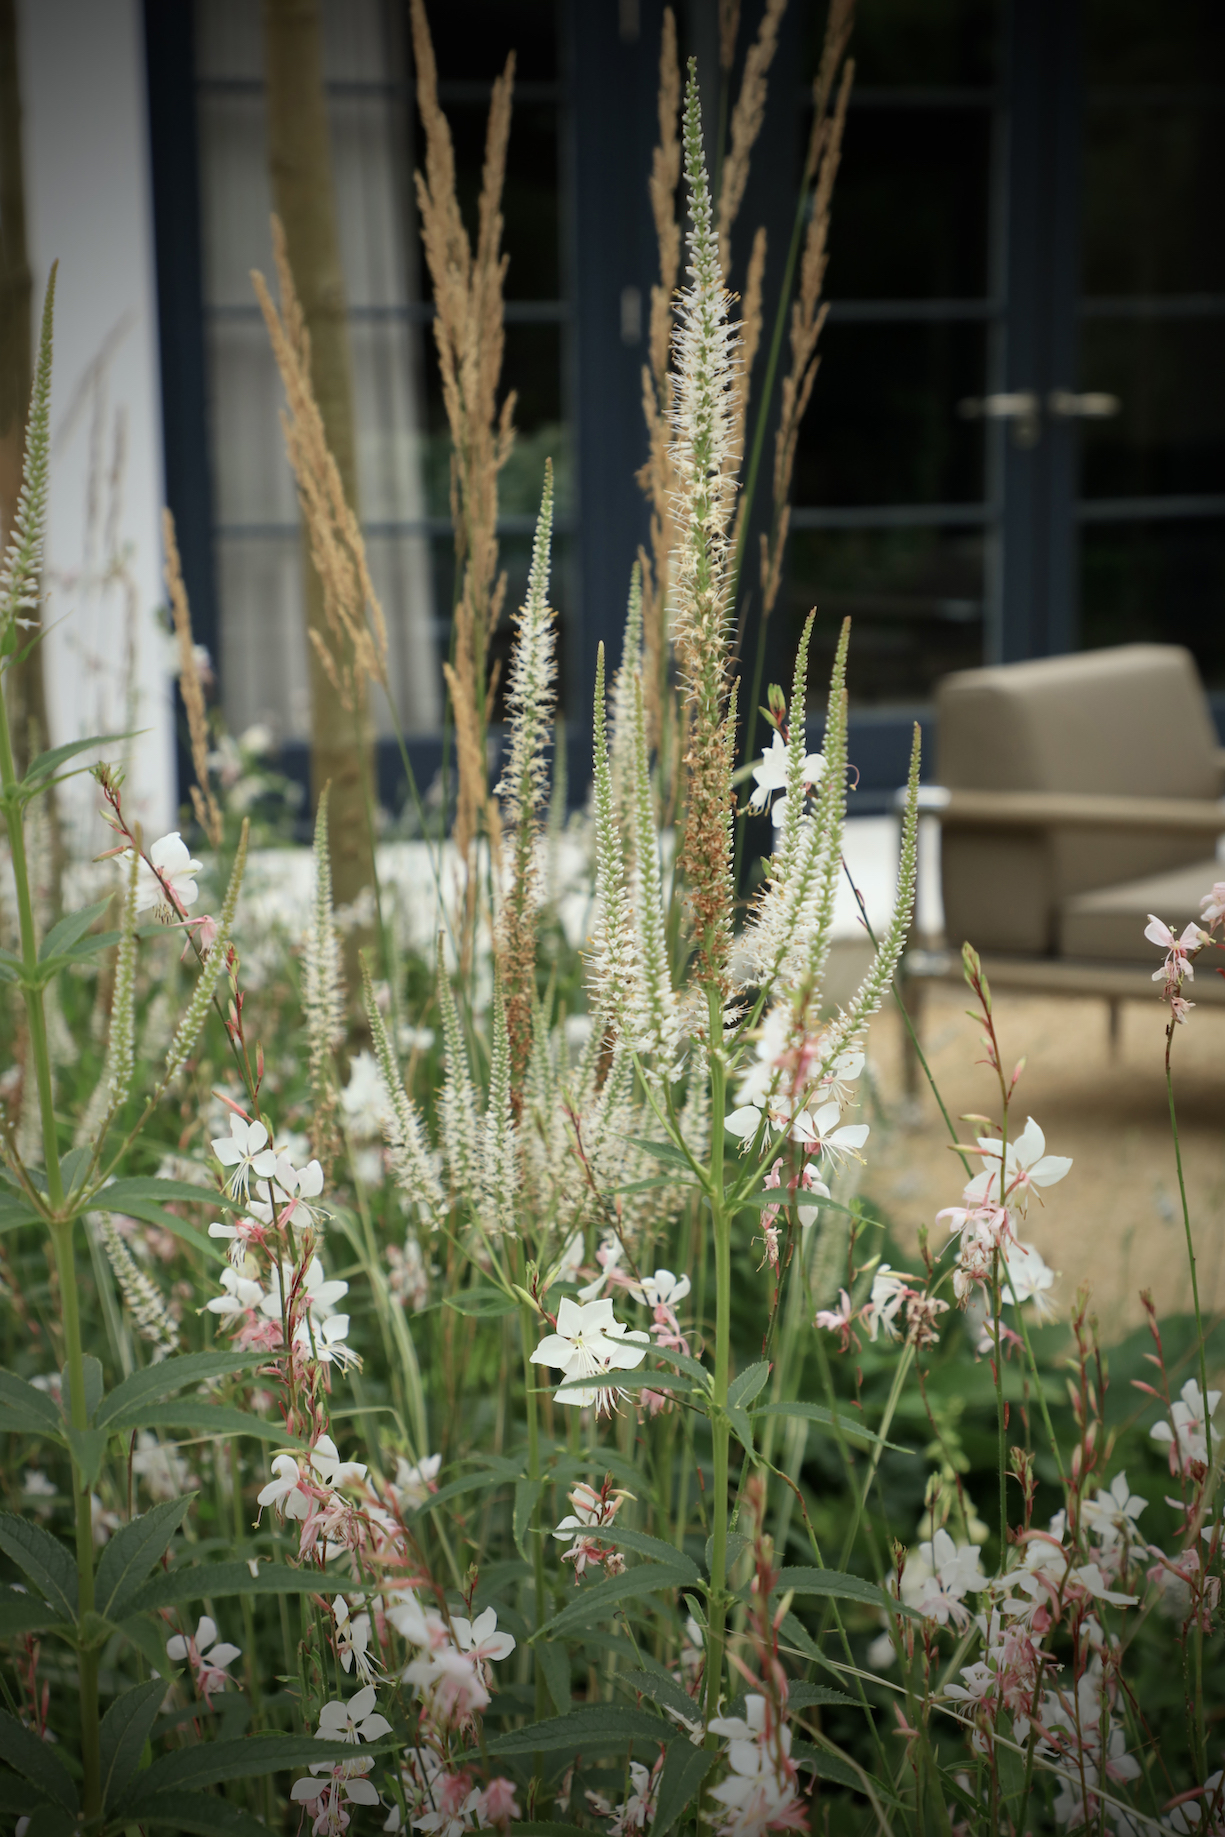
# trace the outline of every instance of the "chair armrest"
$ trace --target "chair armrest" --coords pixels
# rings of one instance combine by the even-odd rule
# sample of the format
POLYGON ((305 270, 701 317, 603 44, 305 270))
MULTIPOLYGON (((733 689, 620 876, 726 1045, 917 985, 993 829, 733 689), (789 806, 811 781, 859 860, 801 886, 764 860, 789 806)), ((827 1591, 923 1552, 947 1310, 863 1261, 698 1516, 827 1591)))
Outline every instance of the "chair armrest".
POLYGON ((1225 804, 1195 799, 1156 798, 1070 792, 948 790, 942 787, 924 786, 920 798, 920 813, 936 815, 944 827, 1019 829, 1080 828, 1193 835, 1214 838, 1225 833, 1225 804))

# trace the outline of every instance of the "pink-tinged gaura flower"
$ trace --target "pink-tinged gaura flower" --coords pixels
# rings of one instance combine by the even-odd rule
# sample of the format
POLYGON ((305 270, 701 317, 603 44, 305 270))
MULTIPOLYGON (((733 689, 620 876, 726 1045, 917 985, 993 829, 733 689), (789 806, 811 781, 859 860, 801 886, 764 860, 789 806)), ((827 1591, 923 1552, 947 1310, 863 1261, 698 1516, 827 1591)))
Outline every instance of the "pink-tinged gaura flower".
MULTIPOLYGON (((171 921, 183 918, 198 896, 198 886, 193 876, 201 870, 202 864, 192 857, 179 832, 172 832, 155 841, 137 868, 136 911, 153 909, 158 916, 171 921)), ((125 864, 131 864, 131 850, 124 855, 125 864)))
POLYGON ((218 1641, 216 1623, 207 1615, 200 1618, 193 1636, 173 1635, 166 1643, 166 1654, 176 1662, 189 1661, 201 1696, 207 1701, 212 1692, 229 1688, 233 1682, 227 1674, 226 1667, 241 1654, 241 1649, 231 1644, 218 1641))
POLYGON ((1200 927, 1195 921, 1188 924, 1179 938, 1175 938, 1169 927, 1155 915, 1149 914, 1150 922, 1144 932, 1145 938, 1167 951, 1166 960, 1162 967, 1153 973, 1152 980, 1165 982, 1174 988, 1182 979, 1193 980, 1194 972, 1187 953, 1200 946, 1203 935, 1200 927))
POLYGON ((1201 926, 1215 929, 1216 925, 1225 917, 1225 881, 1214 883, 1210 893, 1201 899, 1201 926))
POLYGON ((839 1333, 841 1337, 841 1350, 846 1351, 850 1344, 855 1315, 847 1289, 839 1289, 839 1302, 837 1308, 820 1310, 815 1314, 814 1324, 817 1328, 839 1333))
POLYGON ((227 1187, 232 1196, 246 1198, 251 1177, 264 1180, 270 1179, 276 1173, 277 1157, 269 1142, 269 1132, 263 1123, 232 1114, 230 1118, 230 1137, 213 1139, 210 1145, 222 1166, 233 1170, 228 1176, 227 1187))
POLYGON ((1001 1141, 994 1137, 977 1138, 977 1146, 986 1169, 966 1186, 964 1197, 969 1205, 1000 1204, 1001 1200, 1015 1204, 1024 1210, 1031 1190, 1052 1185, 1063 1179, 1072 1167, 1072 1158, 1047 1154, 1044 1133, 1031 1116, 1017 1138, 1008 1142, 1004 1155, 1004 1194, 1000 1192, 1001 1141))

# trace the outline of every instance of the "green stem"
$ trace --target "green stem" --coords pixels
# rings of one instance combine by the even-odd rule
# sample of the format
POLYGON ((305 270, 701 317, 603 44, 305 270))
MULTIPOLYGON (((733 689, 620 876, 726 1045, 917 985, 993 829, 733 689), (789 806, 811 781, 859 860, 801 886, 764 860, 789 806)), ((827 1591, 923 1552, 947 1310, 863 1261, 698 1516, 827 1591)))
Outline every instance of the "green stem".
POLYGON ((711 1416, 713 1451, 712 1542, 707 1645, 706 1706, 708 1719, 718 1712, 724 1662, 724 1649, 730 1424, 727 1414, 730 1365, 730 1310, 731 1288, 730 1220, 724 1201, 723 1157, 726 1074, 721 1047, 723 1016, 718 990, 709 990, 711 1102, 710 1190, 715 1256, 716 1306, 715 1362, 711 1416))
MULTIPOLYGON (((29 1060, 35 1068, 40 1108, 48 1202, 54 1212, 62 1211, 64 1200, 42 988, 37 984, 38 950, 26 855, 21 797, 14 762, 5 698, 0 684, 0 785, 11 854, 21 938, 24 994, 29 1030, 29 1060)), ((61 1297, 62 1320, 69 1380, 69 1409, 72 1428, 82 1431, 89 1425, 72 1235, 73 1220, 58 1219, 51 1226, 61 1297)), ((82 1643, 78 1648, 84 1809, 87 1818, 101 1814, 101 1796, 98 1699, 98 1649, 82 1643)), ((90 1490, 74 1453, 72 1460, 78 1576, 78 1611, 81 1622, 94 1608, 93 1540, 90 1490)))
MULTIPOLYGON (((534 1483, 542 1479, 540 1448, 538 1403, 536 1392, 537 1376, 531 1361, 529 1348, 538 1335, 539 1319, 526 1305, 521 1311, 521 1340, 524 1372, 528 1449, 528 1480, 534 1483)), ((546 1589, 543 1540, 529 1525, 527 1534, 533 1540, 533 1572, 536 1628, 542 1626, 546 1617, 546 1589)), ((544 1669, 537 1654, 534 1659, 535 1717, 538 1722, 548 1717, 550 1701, 544 1669)), ((533 1776, 538 1782, 542 1774, 543 1756, 538 1754, 533 1758, 533 1776)))
POLYGON ((1168 1104, 1182 1211, 1196 1325, 1200 1386, 1205 1418, 1206 1464, 1212 1466, 1212 1431, 1208 1401, 1205 1343, 1198 1288, 1196 1258, 1186 1190, 1172 1080, 1171 1051, 1174 1021, 1167 1026, 1165 1068, 1168 1104))

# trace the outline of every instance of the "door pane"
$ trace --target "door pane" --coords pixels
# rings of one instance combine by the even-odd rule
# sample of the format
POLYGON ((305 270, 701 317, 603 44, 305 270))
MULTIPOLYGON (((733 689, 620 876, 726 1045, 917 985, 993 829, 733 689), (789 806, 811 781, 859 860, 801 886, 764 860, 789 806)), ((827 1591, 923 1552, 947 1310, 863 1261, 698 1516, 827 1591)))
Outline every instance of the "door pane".
POLYGON ((1174 642, 1187 645, 1195 655, 1208 689, 1225 691, 1225 519, 1124 522, 1087 526, 1082 534, 1083 640, 1086 648, 1136 641, 1174 642))

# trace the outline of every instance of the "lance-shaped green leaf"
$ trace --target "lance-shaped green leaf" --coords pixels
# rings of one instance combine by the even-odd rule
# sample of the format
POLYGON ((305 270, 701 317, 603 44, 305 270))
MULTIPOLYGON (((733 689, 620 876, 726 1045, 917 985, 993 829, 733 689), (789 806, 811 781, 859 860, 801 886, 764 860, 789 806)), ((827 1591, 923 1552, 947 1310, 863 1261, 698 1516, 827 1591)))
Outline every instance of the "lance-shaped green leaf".
POLYGON ((79 1804, 75 1785, 66 1767, 52 1746, 5 1711, 0 1711, 0 1758, 55 1806, 74 1814, 79 1804))
POLYGON ((134 1519, 114 1534, 103 1550, 95 1577, 95 1603, 100 1613, 113 1619, 123 1618, 128 1612, 131 1600, 149 1572, 164 1554, 196 1497, 193 1492, 155 1506, 151 1511, 134 1519))
POLYGON ((29 1632, 40 1631, 56 1624, 61 1617, 57 1612, 39 1597, 14 1587, 0 1587, 0 1638, 14 1637, 29 1632))
POLYGON ((26 1199, 2 1195, 0 1199, 0 1234, 39 1220, 39 1215, 33 1206, 26 1199))
POLYGON ((74 757, 137 737, 135 732, 94 735, 62 744, 37 755, 30 765, 22 781, 23 789, 30 792, 42 788, 59 767, 74 757))
POLYGON ((288 1447, 299 1446, 300 1438, 287 1431, 281 1423, 262 1418, 249 1411, 197 1398, 191 1398, 150 1405, 126 1417, 122 1426, 125 1432, 134 1428, 168 1429, 196 1435, 233 1437, 246 1436, 288 1447))
POLYGON ((57 1619, 75 1621, 77 1612, 78 1579, 76 1562, 66 1546, 41 1526, 10 1513, 0 1513, 0 1547, 31 1581, 55 1611, 57 1619))
POLYGON ((728 1394, 729 1407, 748 1407, 764 1387, 769 1378, 771 1367, 769 1360, 762 1360, 748 1367, 735 1378, 729 1387, 728 1394))
POLYGON ((227 1256, 216 1242, 196 1227, 152 1200, 129 1194, 117 1198, 108 1186, 100 1192, 94 1202, 95 1209, 106 1212, 116 1212, 159 1226, 196 1250, 208 1261, 224 1264, 227 1256))
POLYGON ((157 1757, 137 1778, 121 1809, 126 1817, 144 1822, 144 1807, 168 1791, 189 1792, 229 1780, 259 1777, 320 1762, 339 1762, 383 1752, 382 1748, 336 1741, 320 1741, 305 1737, 273 1733, 253 1735, 244 1739, 205 1743, 157 1757))
POLYGON ((123 1692, 111 1705, 102 1720, 99 1731, 101 1773, 104 1808, 108 1811, 115 1810, 140 1763, 143 1751, 166 1693, 166 1679, 155 1678, 123 1692))
POLYGON ((192 1601, 245 1595, 306 1594, 326 1592, 326 1580, 314 1571, 295 1569, 276 1564, 262 1565, 254 1575, 246 1562, 186 1564, 155 1576, 138 1589, 126 1602, 126 1612, 130 1615, 164 1607, 179 1606, 192 1601))
POLYGON ((626 1748, 631 1742, 658 1743, 665 1726, 657 1715, 625 1705, 601 1703, 586 1705, 564 1716, 548 1719, 491 1739, 487 1743, 488 1752, 495 1757, 564 1752, 575 1754, 599 1748, 626 1748))
POLYGON ((687 1723, 697 1723, 702 1721, 702 1706, 687 1694, 676 1680, 668 1675, 642 1669, 615 1673, 617 1683, 670 1709, 687 1723))
POLYGON ((69 952, 108 910, 112 900, 109 896, 88 906, 65 915, 48 931, 42 943, 39 953, 39 962, 45 962, 61 953, 69 952))
POLYGON ((132 1374, 105 1397, 96 1413, 94 1426, 109 1427, 114 1431, 136 1425, 132 1413, 147 1405, 160 1402, 186 1387, 252 1369, 266 1360, 266 1352, 202 1352, 176 1356, 132 1374))
POLYGON ((891 1441, 885 1441, 858 1418, 848 1413, 836 1412, 824 1406, 803 1401, 784 1401, 761 1404, 752 1412, 756 1416, 782 1416, 802 1419, 816 1426, 839 1432, 848 1437, 855 1438, 901 1453, 915 1452, 891 1441))
POLYGON ((776 1597, 790 1592, 797 1596, 851 1600, 894 1614, 919 1619, 921 1615, 863 1578, 843 1572, 813 1567, 786 1567, 779 1572, 774 1591, 776 1597))
POLYGON ((600 1541, 618 1548, 623 1548, 685 1571, 687 1585, 697 1585, 701 1579, 701 1572, 696 1562, 683 1551, 659 1538, 637 1531, 622 1528, 614 1524, 598 1533, 600 1541))
POLYGON ((184 1837, 189 1833, 194 1837, 268 1837, 268 1825, 229 1801, 207 1793, 187 1793, 171 1789, 141 1800, 140 1823, 142 1828, 168 1829, 184 1837))
POLYGON ((687 1739, 674 1739, 668 1747, 658 1787, 655 1814, 651 1827, 651 1837, 665 1837, 686 1809, 694 1803, 708 1774, 719 1757, 716 1751, 693 1746, 687 1739))
POLYGON ((860 1707, 854 1699, 839 1691, 802 1680, 789 1683, 787 1703, 788 1712, 794 1714, 813 1707, 839 1706, 860 1707))
POLYGON ((444 1297, 444 1305, 466 1317, 481 1320, 493 1319, 516 1311, 520 1303, 503 1291, 486 1284, 478 1284, 444 1297))
POLYGON ((44 1392, 12 1373, 0 1369, 0 1428, 7 1430, 21 1430, 27 1433, 61 1435, 63 1428, 63 1418, 54 1401, 44 1392))
POLYGON ((665 1590, 679 1589, 692 1584, 692 1559, 681 1559, 678 1552, 676 1562, 642 1564, 586 1589, 535 1633, 534 1640, 547 1635, 562 1637, 592 1622, 609 1618, 625 1602, 665 1590))

